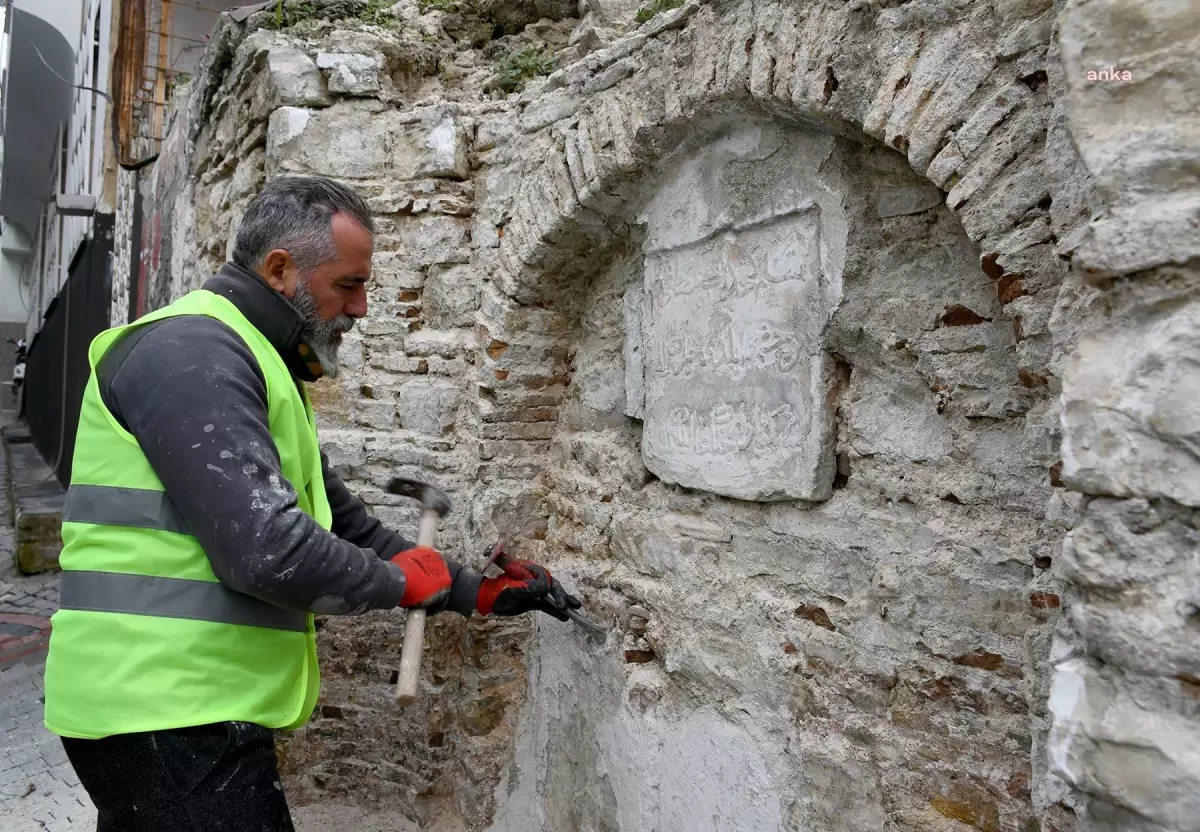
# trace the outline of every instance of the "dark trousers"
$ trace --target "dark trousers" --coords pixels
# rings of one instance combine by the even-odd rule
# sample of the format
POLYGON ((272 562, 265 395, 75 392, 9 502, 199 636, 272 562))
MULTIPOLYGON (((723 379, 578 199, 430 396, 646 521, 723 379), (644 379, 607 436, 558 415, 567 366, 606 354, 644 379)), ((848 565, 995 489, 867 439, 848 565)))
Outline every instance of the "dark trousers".
POLYGON ((246 722, 226 722, 195 727, 136 734, 117 735, 97 740, 63 739, 67 755, 81 782, 99 811, 97 832, 295 832, 278 774, 272 731, 246 722))

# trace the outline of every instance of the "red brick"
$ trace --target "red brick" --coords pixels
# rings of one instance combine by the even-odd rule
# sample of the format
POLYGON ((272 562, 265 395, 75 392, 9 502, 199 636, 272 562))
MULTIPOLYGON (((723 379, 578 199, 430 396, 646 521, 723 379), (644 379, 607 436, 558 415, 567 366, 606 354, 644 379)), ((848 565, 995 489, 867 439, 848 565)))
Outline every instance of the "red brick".
POLYGON ((956 304, 946 308, 940 320, 941 325, 949 327, 957 326, 976 325, 992 320, 982 316, 965 306, 956 304))
POLYGON ((1030 594, 1029 598, 1031 606, 1037 609, 1058 609, 1061 605, 1061 600, 1058 594, 1042 592, 1035 592, 1030 594))
POLYGON ((794 614, 798 616, 806 619, 819 626, 831 631, 837 631, 825 610, 819 606, 807 604, 803 604, 795 609, 794 614))

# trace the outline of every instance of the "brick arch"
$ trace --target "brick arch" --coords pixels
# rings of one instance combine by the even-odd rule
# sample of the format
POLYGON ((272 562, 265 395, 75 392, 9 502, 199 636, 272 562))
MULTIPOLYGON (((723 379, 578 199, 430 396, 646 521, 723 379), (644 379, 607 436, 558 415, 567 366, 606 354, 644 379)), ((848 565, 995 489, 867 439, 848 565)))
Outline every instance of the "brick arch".
MULTIPOLYGON (((1058 71, 1050 42, 1000 61, 991 56, 1014 49, 988 9, 958 21, 924 25, 903 8, 880 11, 871 26, 860 4, 819 4, 802 13, 779 2, 752 10, 741 6, 701 5, 695 2, 655 17, 636 32, 558 72, 528 94, 518 121, 520 154, 501 173, 522 183, 510 199, 493 198, 488 214, 499 218, 499 240, 479 258, 486 276, 477 330, 476 385, 485 494, 493 471, 529 478, 541 471, 571 374, 571 322, 560 306, 564 290, 583 285, 630 232, 622 215, 639 199, 648 173, 692 134, 695 124, 713 113, 753 110, 798 126, 885 145, 904 154, 915 171, 939 187, 970 240, 981 249, 981 270, 996 282, 1000 301, 1036 302, 1012 315, 1019 339, 1040 334, 1049 341, 1047 324, 1066 266, 1053 252, 1057 234, 1074 230, 1050 219, 1049 177, 1044 170, 1048 126, 1055 115, 1048 90, 1058 71)), ((1026 370, 1031 384, 1054 384, 1049 348, 1038 350, 1026 370)), ((538 511, 520 511, 535 526, 538 511)))
POLYGON ((1047 127, 1051 117, 1049 43, 1002 60, 993 56, 1017 49, 996 25, 996 42, 979 47, 980 19, 970 18, 939 27, 905 18, 903 9, 880 11, 872 28, 857 4, 818 4, 805 13, 781 3, 727 12, 692 2, 645 25, 638 32, 552 76, 529 101, 521 118, 522 130, 533 133, 544 153, 524 167, 491 276, 500 291, 522 304, 545 302, 546 278, 585 275, 598 261, 596 255, 622 236, 621 209, 636 194, 639 178, 683 141, 696 117, 715 109, 753 106, 787 122, 861 139, 874 139, 904 154, 914 170, 940 188, 970 239, 982 248, 984 270, 997 279, 1012 270, 1043 269, 1061 273, 1062 267, 1043 249, 1033 263, 1020 255, 1031 243, 1049 240, 1050 187, 1044 169, 1047 127))

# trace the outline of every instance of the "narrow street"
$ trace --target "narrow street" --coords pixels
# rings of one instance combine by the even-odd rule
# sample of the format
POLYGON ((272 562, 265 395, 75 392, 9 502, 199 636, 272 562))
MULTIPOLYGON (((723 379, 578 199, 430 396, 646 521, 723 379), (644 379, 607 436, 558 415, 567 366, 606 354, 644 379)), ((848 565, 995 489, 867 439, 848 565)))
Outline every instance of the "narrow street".
POLYGON ((10 472, 6 458, 3 465, 3 486, 0 490, 0 828, 7 832, 64 832, 94 829, 95 810, 69 764, 60 741, 42 725, 42 680, 50 627, 49 619, 58 606, 58 572, 25 577, 16 571, 12 555, 15 543, 9 482, 10 472))

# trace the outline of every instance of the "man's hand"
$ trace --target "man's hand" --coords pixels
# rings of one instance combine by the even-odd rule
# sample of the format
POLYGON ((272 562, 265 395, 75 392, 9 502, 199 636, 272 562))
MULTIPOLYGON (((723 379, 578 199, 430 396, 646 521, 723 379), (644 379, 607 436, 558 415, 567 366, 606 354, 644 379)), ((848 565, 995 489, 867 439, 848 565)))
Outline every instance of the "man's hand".
POLYGON ((484 615, 513 616, 536 610, 540 610, 562 621, 568 621, 568 610, 581 608, 581 602, 567 591, 543 566, 530 562, 507 561, 504 566, 505 575, 493 578, 485 578, 480 587, 477 599, 477 610, 484 615))
POLYGON ((399 605, 404 608, 429 607, 439 604, 448 596, 452 582, 451 576, 445 561, 439 552, 433 549, 425 547, 417 547, 400 552, 391 558, 391 562, 398 566, 404 572, 406 580, 405 590, 399 605))

